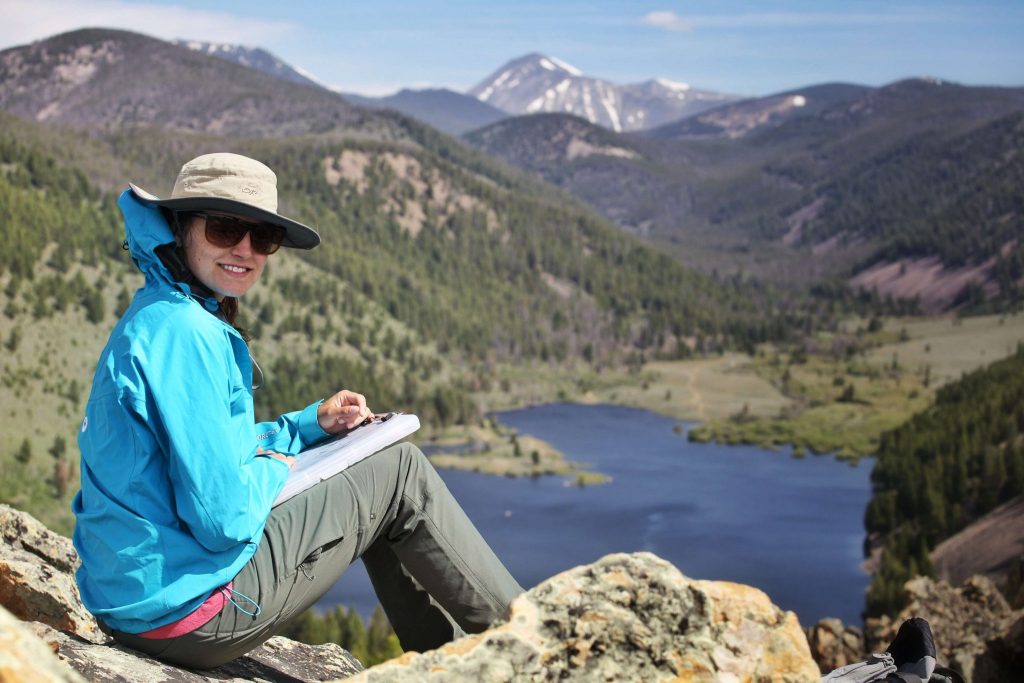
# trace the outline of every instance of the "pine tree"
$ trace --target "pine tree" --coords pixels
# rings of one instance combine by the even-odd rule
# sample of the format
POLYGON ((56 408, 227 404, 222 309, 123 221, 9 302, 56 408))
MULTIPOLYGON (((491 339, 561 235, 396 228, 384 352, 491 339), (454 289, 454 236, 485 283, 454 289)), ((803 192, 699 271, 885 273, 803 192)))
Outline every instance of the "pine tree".
POLYGON ((15 454, 15 458, 22 464, 26 464, 32 459, 32 452, 31 445, 28 439, 26 437, 15 454))

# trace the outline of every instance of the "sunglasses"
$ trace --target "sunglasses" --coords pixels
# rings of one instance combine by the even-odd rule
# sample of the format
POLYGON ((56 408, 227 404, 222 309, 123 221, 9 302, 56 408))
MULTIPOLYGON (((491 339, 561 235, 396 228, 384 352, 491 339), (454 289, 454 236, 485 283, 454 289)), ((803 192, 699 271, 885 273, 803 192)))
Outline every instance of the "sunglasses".
POLYGON ((196 213, 195 216, 205 217, 205 235, 208 242, 217 247, 228 248, 237 245, 249 232, 252 249, 259 254, 266 255, 275 253, 281 246, 285 236, 285 231, 282 227, 265 223, 253 223, 234 216, 214 213, 196 213))

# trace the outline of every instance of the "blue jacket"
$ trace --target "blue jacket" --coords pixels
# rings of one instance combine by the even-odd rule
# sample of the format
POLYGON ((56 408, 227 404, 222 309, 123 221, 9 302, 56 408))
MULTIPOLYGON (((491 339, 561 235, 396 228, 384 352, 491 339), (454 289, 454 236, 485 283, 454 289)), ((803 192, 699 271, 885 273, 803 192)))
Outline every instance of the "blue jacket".
POLYGON ((174 239, 159 209, 141 202, 129 189, 119 197, 131 254, 146 280, 114 329, 100 357, 78 439, 81 455, 81 490, 71 504, 77 519, 73 542, 83 562, 76 575, 85 607, 110 627, 135 634, 176 621, 198 607, 214 589, 231 581, 255 552, 269 511, 287 476, 289 467, 277 459, 256 455, 256 447, 293 455, 326 436, 316 420, 317 403, 268 423, 255 423, 252 394, 252 365, 246 344, 237 331, 204 308, 216 309, 216 301, 193 299, 187 285, 173 280, 153 249, 174 239))

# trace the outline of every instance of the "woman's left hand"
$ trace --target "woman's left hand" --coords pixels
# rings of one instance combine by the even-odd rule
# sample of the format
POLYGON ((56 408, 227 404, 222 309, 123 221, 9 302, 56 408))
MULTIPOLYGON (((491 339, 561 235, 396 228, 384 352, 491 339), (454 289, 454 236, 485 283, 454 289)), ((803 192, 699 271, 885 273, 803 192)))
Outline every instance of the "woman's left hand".
POLYGON ((318 422, 325 432, 335 434, 350 430, 358 426, 368 418, 373 419, 373 414, 366 405, 366 400, 363 395, 347 390, 342 390, 322 402, 317 410, 318 422))

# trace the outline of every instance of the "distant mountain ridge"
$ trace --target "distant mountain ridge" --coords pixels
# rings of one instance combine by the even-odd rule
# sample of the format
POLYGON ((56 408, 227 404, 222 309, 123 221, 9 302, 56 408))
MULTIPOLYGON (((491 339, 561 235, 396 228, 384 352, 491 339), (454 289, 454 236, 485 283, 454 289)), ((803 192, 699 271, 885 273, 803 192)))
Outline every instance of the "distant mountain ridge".
POLYGON ((459 135, 491 124, 508 117, 508 113, 472 97, 446 88, 430 88, 428 89, 403 89, 390 96, 374 98, 342 93, 343 97, 354 104, 375 109, 393 109, 430 125, 450 135, 459 135))
POLYGON ((716 137, 737 138, 768 127, 775 127, 793 118, 816 115, 827 107, 857 98, 872 89, 866 86, 840 83, 829 83, 802 88, 762 97, 743 99, 720 106, 644 132, 646 136, 662 139, 680 139, 700 137, 716 137))
POLYGON ((305 70, 290 65, 264 49, 246 47, 241 45, 189 40, 176 40, 174 44, 208 55, 220 58, 290 82, 316 87, 340 95, 347 101, 356 106, 377 109, 391 109, 424 122, 448 134, 459 135, 470 130, 488 125, 506 117, 507 114, 470 96, 447 89, 405 89, 387 97, 371 97, 345 92, 341 89, 329 86, 305 70))
POLYGON ((510 118, 466 136, 467 142, 516 166, 535 173, 579 197, 622 228, 652 240, 694 267, 728 273, 738 268, 779 283, 811 283, 830 277, 851 278, 850 284, 903 298, 918 298, 924 310, 936 311, 993 300, 1004 307, 1021 298, 1024 287, 1024 211, 1018 183, 1024 158, 1024 89, 962 86, 933 79, 907 79, 880 88, 827 84, 730 104, 652 131, 621 135, 566 114, 510 118))
POLYGON ((306 71, 285 62, 265 49, 248 47, 242 45, 180 39, 172 42, 175 44, 205 54, 225 59, 270 75, 293 82, 331 90, 331 88, 306 71))
POLYGON ((266 74, 174 44, 130 32, 105 29, 82 29, 0 52, 0 108, 16 115, 41 122, 105 128, 138 125, 150 125, 224 135, 279 136, 359 129, 371 122, 364 112, 350 106, 341 97, 322 88, 276 79, 274 87, 268 87, 266 74))
POLYGON ((557 59, 536 52, 510 61, 468 91, 480 100, 512 114, 528 114, 546 112, 570 113, 617 132, 630 131, 652 128, 736 100, 736 96, 691 88, 688 84, 672 82, 665 79, 654 79, 637 84, 619 85, 606 80, 586 76, 579 70, 557 59))
POLYGON ((555 58, 534 53, 511 61, 467 93, 460 93, 446 88, 404 89, 386 97, 371 97, 347 92, 343 89, 327 85, 308 72, 290 65, 264 49, 194 40, 176 40, 175 44, 208 55, 217 57, 292 82, 316 87, 338 93, 357 106, 379 109, 392 109, 427 123, 449 134, 458 135, 492 124, 510 115, 544 112, 571 113, 614 131, 644 130, 658 127, 738 99, 734 96, 693 89, 689 85, 658 78, 635 84, 619 85, 605 80, 587 77, 577 69, 555 58))

